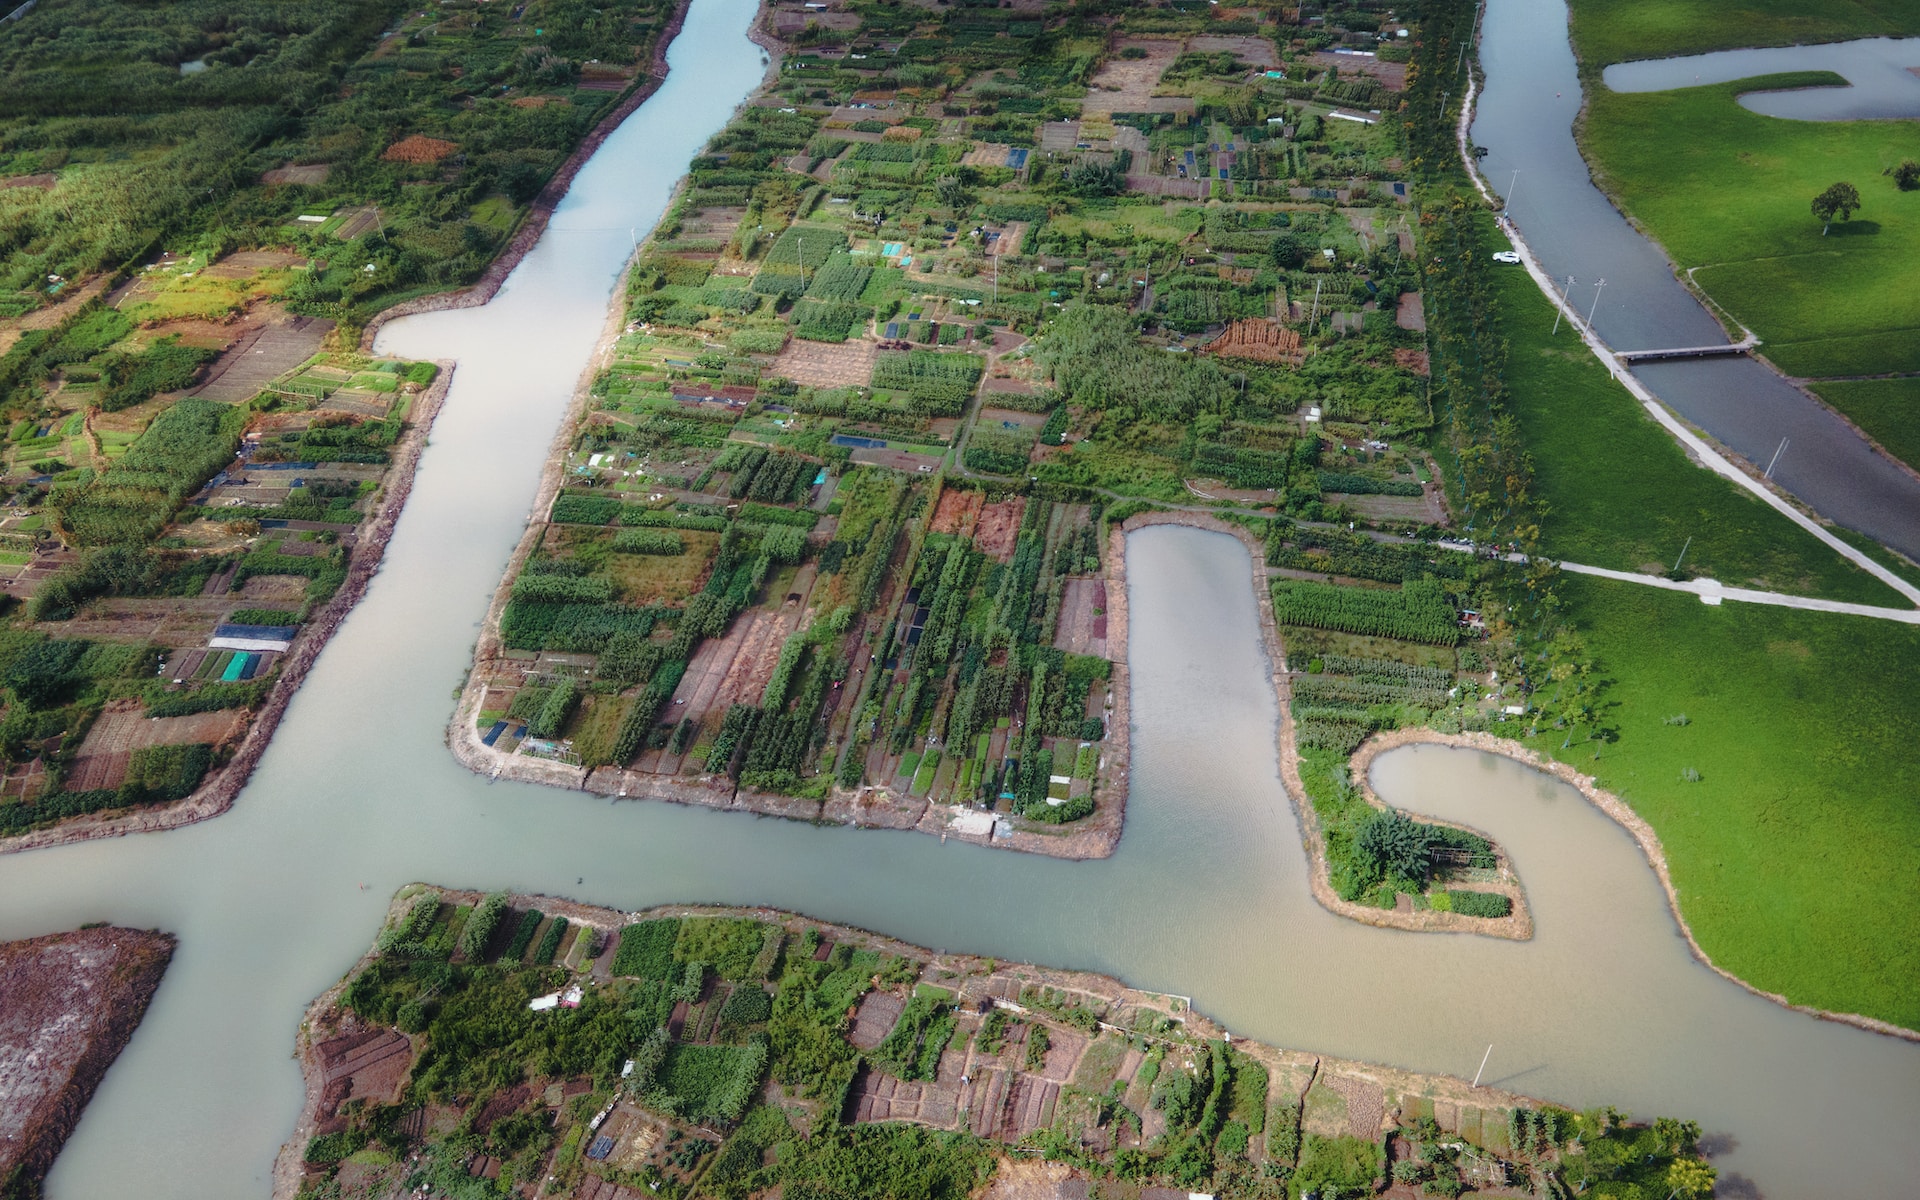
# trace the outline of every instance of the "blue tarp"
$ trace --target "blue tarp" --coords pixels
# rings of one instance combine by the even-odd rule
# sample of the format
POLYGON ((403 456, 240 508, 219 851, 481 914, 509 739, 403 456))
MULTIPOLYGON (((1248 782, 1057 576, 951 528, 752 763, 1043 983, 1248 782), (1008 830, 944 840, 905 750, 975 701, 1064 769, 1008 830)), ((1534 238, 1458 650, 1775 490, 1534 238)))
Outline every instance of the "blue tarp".
POLYGON ((249 461, 248 470, 311 470, 320 466, 319 462, 253 463, 249 461))
POLYGON ((833 444, 857 448, 883 448, 887 445, 884 440, 841 434, 837 434, 831 439, 833 444))
POLYGON ((262 640, 290 640, 298 633, 298 626, 280 626, 229 624, 218 624, 214 632, 214 637, 262 640))
POLYGON ((483 737, 483 744, 490 747, 494 745, 507 728, 507 722, 498 720, 483 737))
POLYGON ((1030 151, 1025 148, 1009 147, 1006 165, 1014 170, 1023 169, 1027 163, 1030 151))

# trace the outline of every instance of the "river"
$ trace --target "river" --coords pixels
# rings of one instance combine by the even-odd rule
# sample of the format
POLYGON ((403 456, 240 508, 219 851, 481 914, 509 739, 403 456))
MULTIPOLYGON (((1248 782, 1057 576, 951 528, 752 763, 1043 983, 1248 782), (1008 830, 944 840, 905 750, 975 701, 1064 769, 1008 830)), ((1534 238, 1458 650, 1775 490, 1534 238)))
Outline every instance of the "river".
POLYGON ((1735 50, 1607 65, 1603 72, 1604 85, 1622 93, 1658 91, 1728 82, 1790 72, 1824 70, 1844 76, 1848 86, 1759 91, 1740 95, 1738 103, 1759 114, 1788 119, 1821 121, 1920 118, 1920 38, 1872 38, 1840 43, 1735 50))
MULTIPOLYGON (((1508 199, 1510 215, 1555 280, 1574 277, 1570 300, 1585 315, 1598 300, 1593 324, 1608 345, 1622 350, 1725 344, 1723 328, 1676 279, 1663 253, 1630 225, 1592 183, 1571 131, 1581 103, 1581 86, 1567 32, 1567 10, 1561 0, 1487 0, 1479 53, 1487 76, 1472 126, 1473 142, 1490 150, 1482 164, 1488 181, 1508 199)), ((1920 480, 1876 451, 1844 421, 1755 359, 1740 357, 1643 364, 1635 373, 1672 410, 1748 460, 1764 466, 1786 440, 1772 479, 1823 516, 1872 536, 1920 559, 1920 480)), ((1838 61, 1815 55, 1804 60, 1810 69, 1838 61)))
POLYGON ((455 765, 441 740, 488 598, 523 524, 545 453, 631 237, 659 213, 675 171, 759 77, 758 55, 742 41, 752 0, 697 0, 664 87, 582 173, 547 237, 490 307, 393 323, 385 344, 406 354, 465 354, 384 568, 309 676, 253 780, 230 814, 183 830, 0 858, 0 938, 26 937, 101 919, 177 932, 181 946, 144 1023, 105 1081, 48 1180, 52 1200, 105 1197, 260 1198, 302 1098, 292 1047, 301 1011, 364 952, 394 889, 412 880, 563 895, 618 908, 698 901, 779 906, 882 931, 926 946, 1112 973, 1143 987, 1184 993, 1235 1031, 1277 1044, 1470 1076, 1491 1041, 1487 1082, 1572 1103, 1697 1117, 1714 1137, 1721 1166, 1773 1197, 1899 1194, 1920 1168, 1909 1115, 1920 1105, 1920 1047, 1791 1014, 1721 980, 1689 958, 1651 872, 1626 834, 1562 785, 1495 757, 1421 748, 1383 757, 1374 779, 1396 803, 1480 825, 1504 841, 1529 889, 1539 934, 1531 944, 1375 930, 1334 918, 1310 900, 1297 825, 1275 769, 1276 702, 1263 660, 1246 551, 1228 536, 1167 527, 1139 531, 1129 542, 1135 765, 1126 835, 1113 859, 1075 864, 893 832, 846 830, 484 780, 455 765))

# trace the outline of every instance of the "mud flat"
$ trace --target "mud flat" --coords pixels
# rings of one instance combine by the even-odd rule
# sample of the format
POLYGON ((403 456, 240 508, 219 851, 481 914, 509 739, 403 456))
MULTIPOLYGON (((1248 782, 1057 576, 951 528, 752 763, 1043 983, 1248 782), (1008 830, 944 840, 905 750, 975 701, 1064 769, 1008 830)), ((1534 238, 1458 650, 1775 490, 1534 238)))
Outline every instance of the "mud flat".
POLYGON ((133 1035, 165 971, 176 943, 171 935, 113 927, 96 927, 0 944, 0 1194, 33 1196, 106 1072, 133 1035))

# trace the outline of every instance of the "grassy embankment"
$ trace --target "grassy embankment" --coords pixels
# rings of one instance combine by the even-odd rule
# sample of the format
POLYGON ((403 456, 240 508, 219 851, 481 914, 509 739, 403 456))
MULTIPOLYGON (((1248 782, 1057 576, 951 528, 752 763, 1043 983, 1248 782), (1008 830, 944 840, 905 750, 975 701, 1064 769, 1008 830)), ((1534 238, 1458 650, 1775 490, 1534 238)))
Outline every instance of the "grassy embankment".
POLYGON ((1710 608, 1687 596, 1587 579, 1568 579, 1561 586, 1577 624, 1612 684, 1607 724, 1618 736, 1595 759, 1592 744, 1561 751, 1558 733, 1540 737, 1537 748, 1596 776, 1652 824, 1663 842, 1687 922, 1714 962, 1756 986, 1800 1003, 1920 1028, 1920 1004, 1911 983, 1920 973, 1920 936, 1910 916, 1920 904, 1920 878, 1911 869, 1910 850, 1920 842, 1920 752, 1913 741, 1910 681, 1920 669, 1920 630, 1896 623, 1734 604, 1710 608))
POLYGON ((1920 131, 1907 121, 1809 122, 1762 117, 1737 105, 1739 94, 1782 87, 1837 84, 1838 75, 1799 73, 1659 93, 1617 94, 1598 84, 1591 89, 1582 144, 1600 182, 1712 299, 1763 339, 1762 353, 1790 375, 1816 377, 1920 371, 1920 192, 1901 192, 1884 171, 1920 154, 1920 131), (1810 210, 1812 198, 1839 180, 1857 186, 1864 206, 1847 221, 1835 221, 1827 235, 1810 210))
POLYGON ((1734 585, 1899 607, 1900 597, 1734 484, 1691 464, 1682 450, 1586 350, 1564 323, 1555 337, 1552 308, 1525 274, 1510 269, 1495 276, 1503 329, 1511 344, 1509 372, 1514 412, 1537 468, 1536 486, 1547 507, 1541 528, 1546 547, 1560 559, 1617 569, 1661 573, 1673 566, 1685 546, 1684 570, 1734 585))
POLYGON ((1781 45, 1920 33, 1920 11, 1905 0, 1829 0, 1814 6, 1800 0, 1572 0, 1571 21, 1577 52, 1588 62, 1599 64, 1742 47, 1781 45))
MULTIPOLYGON (((1920 841, 1920 754, 1911 737, 1914 703, 1907 683, 1920 668, 1920 629, 1893 623, 1738 604, 1709 607, 1688 596, 1591 579, 1563 578, 1559 590, 1572 621, 1607 679, 1602 723, 1613 739, 1562 746, 1561 732, 1542 734, 1535 747, 1599 778, 1653 825, 1665 846, 1688 925, 1714 962, 1755 985, 1802 1003, 1920 1027, 1920 1006, 1909 983, 1920 971, 1920 940, 1910 919, 1920 892, 1904 850, 1920 841)), ((1543 540, 1567 558, 1632 568, 1698 528, 1688 562, 1727 581, 1746 573, 1826 594, 1892 596, 1779 516, 1698 467, 1563 333, 1559 347, 1549 342, 1550 307, 1526 278, 1511 271, 1497 280, 1504 329, 1511 340, 1511 406, 1534 456, 1537 489, 1549 506, 1543 540)))

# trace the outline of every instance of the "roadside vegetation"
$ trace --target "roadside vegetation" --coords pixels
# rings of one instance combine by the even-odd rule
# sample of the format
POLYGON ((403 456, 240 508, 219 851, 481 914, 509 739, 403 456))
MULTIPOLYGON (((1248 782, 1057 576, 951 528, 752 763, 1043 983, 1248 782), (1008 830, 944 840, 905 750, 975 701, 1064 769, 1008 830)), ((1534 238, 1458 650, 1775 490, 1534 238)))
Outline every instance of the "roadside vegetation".
POLYGON ((779 914, 624 917, 570 906, 575 921, 555 921, 516 898, 413 890, 400 899, 370 958, 310 1024, 315 1133, 302 1148, 301 1196, 369 1197, 422 1189, 472 1200, 519 1194, 528 1183, 559 1197, 894 1196, 963 1200, 1005 1169, 1013 1156, 1039 1156, 1098 1188, 1160 1186, 1248 1199, 1370 1194, 1393 1182, 1443 1196, 1494 1186, 1613 1195, 1707 1196, 1715 1173, 1698 1155, 1699 1126, 1672 1119, 1633 1125, 1608 1107, 1580 1113, 1452 1080, 1286 1052, 1226 1035, 1175 998, 1130 991, 1108 979, 929 953, 848 930, 779 914), (549 967, 516 931, 564 926, 574 948, 549 967), (496 916, 482 937, 467 936, 487 910, 496 916))

